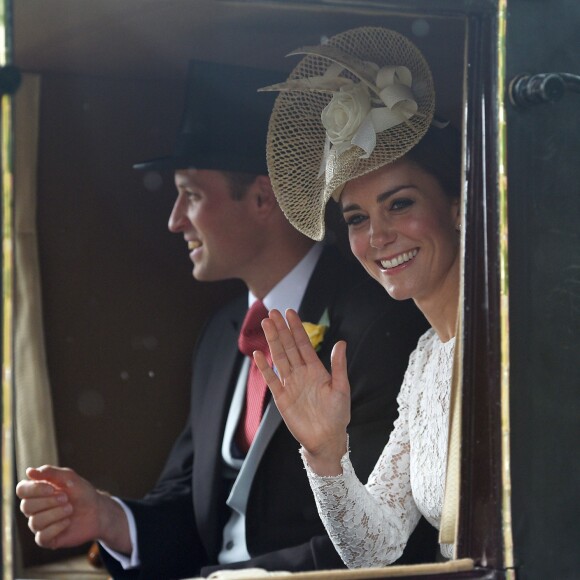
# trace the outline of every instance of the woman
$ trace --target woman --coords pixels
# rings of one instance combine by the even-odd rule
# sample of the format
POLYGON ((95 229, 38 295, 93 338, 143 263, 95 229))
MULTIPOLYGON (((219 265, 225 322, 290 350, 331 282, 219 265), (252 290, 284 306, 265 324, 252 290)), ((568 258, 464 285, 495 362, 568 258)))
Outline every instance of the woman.
MULTIPOLYGON (((273 310, 263 324, 276 374, 260 351, 253 354, 287 425, 302 447, 301 452, 322 519, 340 555, 349 567, 383 566, 398 559, 421 514, 438 529, 442 510, 446 462, 450 387, 459 291, 460 247, 460 143, 451 128, 430 127, 433 100, 430 78, 415 64, 423 59, 407 39, 384 29, 355 29, 332 38, 328 47, 306 49, 310 58, 331 60, 325 75, 323 63, 300 63, 287 83, 274 88, 310 92, 313 86, 332 91, 333 97, 322 114, 324 180, 309 218, 301 212, 288 187, 277 186, 279 201, 291 222, 314 237, 324 233, 320 210, 331 196, 339 202, 348 230, 351 250, 372 277, 396 300, 413 299, 431 325, 411 356, 398 400, 399 414, 393 432, 366 485, 358 480, 349 461, 347 428, 350 418, 349 382, 346 373, 346 343, 334 345, 331 375, 321 366, 295 311, 287 311, 287 325, 281 314, 273 310), (406 68, 413 78, 407 84, 408 92, 396 87, 390 92, 414 103, 397 112, 400 122, 383 129, 385 123, 372 118, 377 143, 368 150, 360 146, 362 129, 374 109, 389 108, 393 100, 381 87, 380 77, 391 74, 383 69, 406 68), (412 127, 416 138, 392 137, 392 133, 410 132, 412 127), (391 48, 377 56, 376 49, 381 43, 391 48), (354 96, 355 105, 339 95, 354 96), (299 85, 306 76, 308 88, 299 85), (400 62, 389 62, 394 53, 400 62), (342 67, 336 78, 337 64, 342 67)), ((296 116, 296 101, 288 91, 279 97, 271 121, 269 144, 283 142, 277 132, 287 110, 296 116)), ((276 150, 270 154, 270 169, 275 184, 278 173, 276 150)), ((442 555, 452 558, 452 545, 441 545, 442 555)), ((307 107, 315 107, 324 101, 317 96, 307 107)), ((319 137, 311 142, 311 149, 321 142, 319 137)), ((404 69, 399 76, 409 79, 404 69)))

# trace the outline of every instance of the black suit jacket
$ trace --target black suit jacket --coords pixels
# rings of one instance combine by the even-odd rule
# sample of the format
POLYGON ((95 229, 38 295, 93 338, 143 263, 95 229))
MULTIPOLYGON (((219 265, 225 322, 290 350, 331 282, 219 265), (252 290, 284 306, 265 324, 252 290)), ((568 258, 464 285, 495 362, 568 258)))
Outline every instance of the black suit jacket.
MULTIPOLYGON (((246 541, 251 560, 228 566, 217 566, 217 558, 222 546, 222 530, 230 515, 226 502, 232 484, 224 479, 221 448, 224 429, 242 357, 237 348, 237 336, 248 305, 245 295, 225 306, 212 317, 198 342, 194 358, 190 416, 185 429, 175 444, 159 481, 153 491, 140 501, 126 500, 136 518, 141 566, 139 570, 125 572, 104 552, 103 557, 114 578, 168 579, 207 574, 218 568, 261 567, 270 570, 301 571, 344 567, 321 524, 298 450, 298 445, 283 423, 278 427, 261 460, 251 487, 246 514, 246 541)), ((396 399, 410 353, 427 327, 426 321, 411 301, 396 302, 353 261, 346 261, 335 248, 326 248, 313 273, 299 310, 303 321, 318 323, 325 309, 329 311, 330 325, 318 355, 328 368, 332 346, 341 338, 347 341, 348 372, 352 390, 352 410, 349 431, 352 462, 360 479, 366 480, 386 442, 396 416, 396 399)), ((437 542, 436 534, 426 526, 407 560, 428 561, 434 559, 437 542)))

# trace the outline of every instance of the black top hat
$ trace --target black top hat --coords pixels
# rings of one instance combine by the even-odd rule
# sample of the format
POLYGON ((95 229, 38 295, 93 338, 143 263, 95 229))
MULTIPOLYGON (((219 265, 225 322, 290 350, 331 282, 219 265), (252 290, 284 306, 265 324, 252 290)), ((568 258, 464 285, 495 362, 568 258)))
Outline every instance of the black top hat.
POLYGON ((271 93, 258 93, 257 89, 276 82, 280 76, 279 72, 229 65, 196 61, 189 61, 185 107, 173 155, 136 163, 133 167, 140 170, 181 169, 194 168, 267 174, 266 155, 266 140, 269 119, 275 98, 271 93))

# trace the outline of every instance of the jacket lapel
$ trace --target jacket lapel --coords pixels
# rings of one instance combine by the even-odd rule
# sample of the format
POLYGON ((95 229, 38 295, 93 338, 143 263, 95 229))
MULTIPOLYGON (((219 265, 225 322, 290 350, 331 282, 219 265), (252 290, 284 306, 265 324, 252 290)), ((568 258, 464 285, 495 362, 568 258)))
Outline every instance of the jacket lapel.
POLYGON ((337 289, 341 272, 344 267, 344 263, 335 247, 325 247, 309 281, 299 309, 299 315, 304 322, 310 322, 317 325, 325 310, 332 301, 337 289))
MULTIPOLYGON (((215 345, 215 351, 221 353, 216 359, 220 363, 212 365, 212 369, 207 378, 205 395, 196 431, 197 440, 194 445, 195 450, 194 487, 194 507, 201 537, 210 541, 219 541, 221 523, 216 515, 223 510, 223 497, 221 493, 222 463, 221 450, 224 427, 235 385, 236 369, 241 358, 237 345, 239 330, 248 303, 240 300, 239 308, 235 309, 230 320, 224 324, 222 331, 215 345)), ((216 554, 222 546, 207 544, 206 548, 209 554, 216 554)))

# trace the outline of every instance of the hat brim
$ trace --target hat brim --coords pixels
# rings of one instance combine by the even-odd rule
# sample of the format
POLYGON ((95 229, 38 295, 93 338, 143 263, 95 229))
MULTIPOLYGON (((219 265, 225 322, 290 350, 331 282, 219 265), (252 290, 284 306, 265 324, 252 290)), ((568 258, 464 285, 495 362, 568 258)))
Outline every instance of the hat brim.
POLYGON ((169 156, 151 159, 133 164, 133 169, 145 171, 156 171, 171 170, 186 169, 195 167, 191 160, 189 160, 169 156))
POLYGON ((195 158, 188 156, 179 157, 177 156, 169 156, 156 158, 133 164, 133 169, 144 171, 184 170, 192 169, 239 172, 260 175, 268 175, 268 170, 265 155, 259 157, 225 152, 216 157, 203 156, 195 158))

